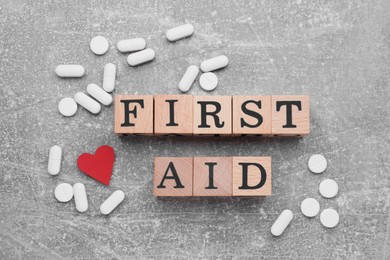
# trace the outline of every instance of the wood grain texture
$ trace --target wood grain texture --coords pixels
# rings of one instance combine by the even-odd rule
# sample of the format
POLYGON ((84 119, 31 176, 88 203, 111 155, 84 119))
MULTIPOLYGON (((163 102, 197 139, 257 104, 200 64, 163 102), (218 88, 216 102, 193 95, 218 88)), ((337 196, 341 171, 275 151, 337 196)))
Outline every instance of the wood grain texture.
MULTIPOLYGON (((272 178, 271 161, 271 157, 233 157, 233 196, 270 196, 272 192, 272 178), (242 189, 243 185, 243 165, 240 165, 240 163, 255 163, 261 165, 265 170, 266 175, 266 179, 265 184, 261 187, 257 189, 242 189)), ((258 167, 251 164, 248 168, 248 186, 256 186, 261 180, 261 176, 260 171, 258 167)))
POLYGON ((310 105, 309 96, 287 95, 280 95, 278 96, 272 96, 272 102, 271 100, 272 110, 272 135, 289 136, 302 136, 310 134, 310 105), (287 101, 296 101, 300 102, 300 108, 296 105, 291 105, 292 120, 292 124, 296 127, 288 127, 287 120, 287 106, 285 105, 278 108, 277 105, 278 102, 284 102, 287 101))
POLYGON ((233 135, 240 135, 244 134, 253 135, 271 135, 271 96, 233 96, 233 105, 232 109, 233 121, 232 128, 233 126, 233 135), (243 107, 251 111, 255 112, 261 115, 262 121, 263 122, 259 122, 259 119, 248 114, 243 111, 243 107), (257 126, 255 127, 249 127, 251 126, 257 126), (243 124, 242 120, 245 122, 243 124))
POLYGON ((232 157, 195 157, 194 160, 193 188, 193 196, 232 196, 232 157), (214 168, 213 169, 212 175, 213 177, 213 182, 210 186, 210 167, 214 168), (207 165, 206 163, 216 163, 216 165, 212 166, 207 165))
MULTIPOLYGON (((193 192, 193 157, 156 157, 154 161, 154 179, 153 194, 156 196, 172 196, 179 197, 192 196, 193 192), (162 182, 164 176, 169 166, 171 162, 176 172, 181 184, 182 188, 176 188, 178 183, 175 179, 165 179, 163 183, 164 188, 160 188, 158 187, 162 182)), ((174 176, 170 167, 166 176, 174 176)))
POLYGON ((178 134, 181 135, 192 135, 193 131, 193 95, 154 95, 154 134, 157 135, 178 134), (170 109, 173 105, 173 118, 171 118, 170 113, 170 109))
POLYGON ((115 98, 115 115, 114 130, 116 134, 138 134, 153 135, 153 95, 116 95, 115 98), (143 103, 143 109, 139 103, 133 103, 129 104, 129 110, 136 110, 136 118, 134 114, 130 114, 126 115, 125 110, 125 105, 122 101, 126 100, 141 100, 143 103), (130 123, 134 124, 134 126, 125 126, 121 125, 125 122, 125 117, 129 117, 130 123))

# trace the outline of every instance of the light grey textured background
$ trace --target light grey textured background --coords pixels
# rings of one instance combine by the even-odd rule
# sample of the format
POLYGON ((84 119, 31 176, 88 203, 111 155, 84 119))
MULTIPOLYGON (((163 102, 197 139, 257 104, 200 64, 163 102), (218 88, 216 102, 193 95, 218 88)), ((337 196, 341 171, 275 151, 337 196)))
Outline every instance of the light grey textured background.
POLYGON ((114 259, 143 257, 161 259, 175 258, 278 259, 390 259, 390 221, 389 130, 390 0, 280 1, 86 1, 38 1, 0 0, 0 193, 0 259, 101 258, 114 259), (227 68, 217 73, 221 84, 213 93, 204 93, 196 82, 189 93, 197 95, 307 94, 311 96, 311 135, 303 139, 287 138, 171 138, 137 137, 118 138, 113 132, 113 107, 104 107, 99 115, 95 116, 80 108, 73 118, 63 118, 56 109, 60 99, 85 90, 88 83, 102 84, 103 66, 109 62, 116 63, 118 71, 116 94, 136 93, 141 94, 178 93, 177 85, 187 66, 220 54, 226 54, 231 61, 227 68), (273 196, 265 198, 229 198, 157 199, 152 196, 152 173, 154 156, 268 155, 273 157, 273 196), (103 143, 113 146, 116 152, 116 160, 110 186, 105 187, 79 172, 76 165, 77 156, 84 152, 92 152, 103 143), (120 39, 144 37, 157 54, 156 61, 131 69, 126 63, 126 55, 119 53, 114 46, 120 39), (61 182, 82 182, 87 186, 90 208, 84 215, 76 212, 73 202, 61 204, 53 196, 54 187, 61 182), (322 228, 318 217, 307 219, 299 211, 300 202, 308 196, 318 199, 322 208, 331 207, 337 209, 341 216, 340 224, 334 229, 322 228), (192 38, 169 44, 164 37, 165 30, 186 22, 194 24, 196 31, 192 38), (64 149, 64 158, 61 175, 54 177, 47 173, 48 149, 57 143, 64 149), (102 216, 97 208, 115 189, 123 189, 128 197, 109 217, 102 216), (80 79, 60 79, 54 73, 55 65, 76 62, 86 67, 87 75, 80 79), (290 226, 280 238, 271 237, 270 226, 284 208, 290 209, 296 214, 290 226), (307 170, 307 160, 312 153, 322 153, 328 158, 329 166, 325 174, 313 175, 307 170), (341 191, 335 199, 324 200, 318 193, 318 184, 324 178, 332 178, 338 182, 341 191), (89 51, 89 40, 96 35, 104 35, 111 44, 109 52, 100 58, 89 51))

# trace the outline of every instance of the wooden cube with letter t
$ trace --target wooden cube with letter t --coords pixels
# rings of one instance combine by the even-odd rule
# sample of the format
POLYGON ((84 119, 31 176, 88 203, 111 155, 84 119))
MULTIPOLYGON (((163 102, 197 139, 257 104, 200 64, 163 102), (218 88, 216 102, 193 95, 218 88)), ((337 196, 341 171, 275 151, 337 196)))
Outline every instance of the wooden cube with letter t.
POLYGON ((271 195, 272 189, 272 183, 271 178, 272 174, 271 167, 271 157, 233 157, 233 196, 267 196, 271 195))
POLYGON ((114 129, 115 133, 120 135, 125 134, 136 134, 153 135, 153 95, 119 95, 115 97, 115 122, 114 129))
POLYGON ((291 136, 299 136, 308 135, 310 132, 310 112, 309 108, 310 104, 309 100, 309 96, 285 95, 279 96, 272 96, 272 135, 291 136))
POLYGON ((232 96, 194 96, 194 120, 193 131, 194 135, 232 135, 232 96))
POLYGON ((155 196, 193 196, 193 157, 156 157, 154 163, 154 185, 153 192, 155 196))
POLYGON ((166 135, 170 134, 183 135, 192 135, 193 129, 193 96, 189 95, 154 95, 154 131, 155 135, 166 135))
POLYGON ((233 96, 233 135, 271 135, 271 96, 233 96))

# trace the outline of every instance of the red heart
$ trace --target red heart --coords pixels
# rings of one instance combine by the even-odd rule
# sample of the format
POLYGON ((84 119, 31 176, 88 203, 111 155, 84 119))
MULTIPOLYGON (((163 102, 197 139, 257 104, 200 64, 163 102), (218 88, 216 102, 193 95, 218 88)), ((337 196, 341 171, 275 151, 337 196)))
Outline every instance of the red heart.
POLYGON ((115 156, 113 148, 109 146, 105 145, 101 146, 96 150, 95 155, 86 153, 84 153, 78 157, 77 164, 80 170, 92 178, 106 185, 109 184, 112 173, 115 156))

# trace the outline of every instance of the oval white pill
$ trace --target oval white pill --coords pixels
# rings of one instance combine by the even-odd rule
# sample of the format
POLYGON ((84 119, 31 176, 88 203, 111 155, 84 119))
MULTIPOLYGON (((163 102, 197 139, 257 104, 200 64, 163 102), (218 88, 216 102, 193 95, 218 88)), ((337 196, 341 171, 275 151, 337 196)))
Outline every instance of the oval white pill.
POLYGON ((70 201, 73 197, 73 189, 71 185, 67 183, 60 183, 55 189, 55 197, 58 201, 62 202, 66 202, 70 201))
POLYGON ((109 63, 105 65, 104 69, 103 88, 106 92, 111 92, 115 89, 116 73, 116 67, 113 63, 109 63))
POLYGON ((87 90, 88 94, 89 94, 101 103, 106 106, 109 106, 112 102, 112 96, 106 92, 101 88, 95 84, 90 84, 87 86, 87 90))
POLYGON ((217 86, 218 84, 218 80, 217 76, 214 73, 210 72, 206 72, 208 73, 204 73, 200 76, 199 83, 202 89, 207 90, 205 91, 210 91, 214 90, 217 86))
POLYGON ((60 113, 64 116, 69 117, 74 115, 77 111, 77 104, 73 98, 70 98, 69 97, 61 99, 58 105, 58 109, 60 113))
POLYGON ((200 67, 203 72, 208 72, 220 69, 226 67, 228 64, 228 59, 225 55, 221 55, 204 61, 201 63, 200 67))
POLYGON ((291 210, 287 210, 287 209, 281 213, 274 223, 271 228, 271 233, 275 236, 280 236, 284 231, 289 224, 293 218, 293 214, 291 210))
POLYGON ((303 200, 301 204, 301 212, 307 217, 313 217, 317 215, 319 213, 320 209, 320 205, 318 201, 316 199, 312 198, 308 198, 304 200, 303 200))
POLYGON ((61 168, 62 156, 62 148, 56 145, 51 147, 49 152, 48 169, 49 174, 54 175, 60 174, 59 173, 61 168))
POLYGON ((100 112, 101 108, 100 104, 84 93, 83 92, 79 92, 75 94, 75 98, 74 98, 77 103, 89 111, 94 114, 98 114, 100 112))
POLYGON ((311 156, 308 162, 308 166, 311 172, 312 171, 314 173, 321 173, 325 171, 327 167, 327 161, 325 157, 323 155, 319 154, 316 154, 311 156))
POLYGON ((107 40, 107 39, 102 36, 97 36, 93 38, 90 43, 90 47, 91 51, 97 55, 101 55, 105 54, 108 50, 109 48, 109 44, 107 40))
POLYGON ((88 202, 86 190, 84 184, 80 183, 76 183, 73 187, 74 198, 77 211, 81 212, 85 212, 88 208, 88 202))
POLYGON ((117 43, 117 48, 120 52, 124 53, 125 52, 131 52, 143 50, 146 46, 146 42, 145 39, 141 38, 133 38, 135 39, 130 39, 122 40, 117 43))
POLYGON ((109 198, 106 199, 100 207, 100 210, 102 214, 107 215, 111 213, 120 203, 124 200, 125 196, 124 192, 120 190, 116 190, 109 198))
POLYGON ((185 92, 187 92, 191 87, 197 76, 199 72, 199 68, 196 66, 192 65, 188 67, 180 82, 179 83, 178 88, 179 86, 180 91, 185 92))
POLYGON ((321 182, 319 186, 319 191, 321 195, 325 198, 331 198, 335 197, 338 193, 338 185, 334 180, 330 179, 326 179, 321 182))
POLYGON ((323 210, 320 215, 320 220, 323 226, 327 227, 328 228, 332 228, 336 226, 339 222, 339 215, 336 210, 329 208, 324 210, 323 210))
POLYGON ((58 65, 55 70, 55 73, 60 77, 83 77, 85 74, 85 68, 81 65, 76 65, 73 64, 69 65, 58 65))
POLYGON ((146 49, 144 50, 130 54, 127 59, 127 63, 131 66, 135 66, 151 61, 155 58, 155 51, 152 49, 146 49))
POLYGON ((186 24, 173 28, 169 29, 166 33, 166 36, 169 41, 175 41, 191 36, 194 32, 194 26, 191 24, 186 24))

